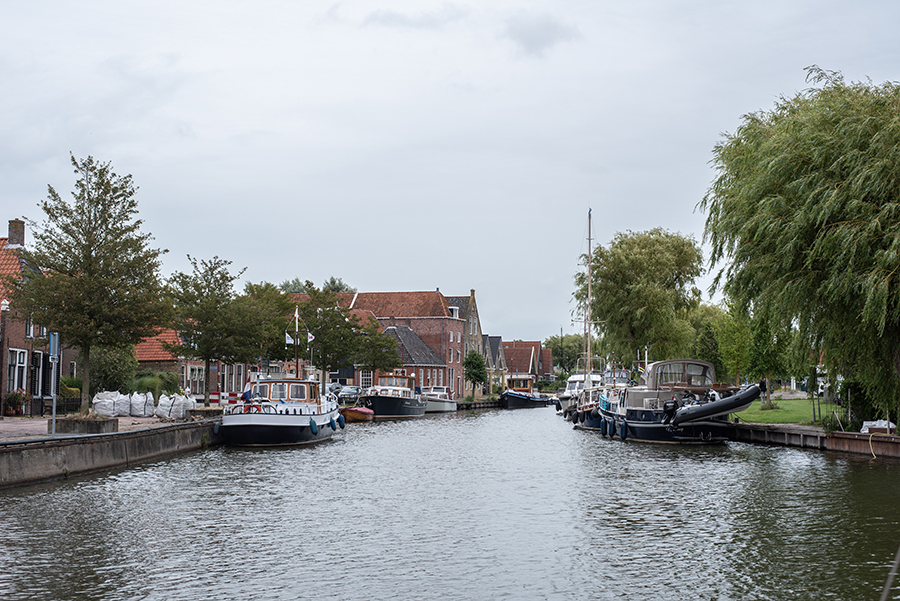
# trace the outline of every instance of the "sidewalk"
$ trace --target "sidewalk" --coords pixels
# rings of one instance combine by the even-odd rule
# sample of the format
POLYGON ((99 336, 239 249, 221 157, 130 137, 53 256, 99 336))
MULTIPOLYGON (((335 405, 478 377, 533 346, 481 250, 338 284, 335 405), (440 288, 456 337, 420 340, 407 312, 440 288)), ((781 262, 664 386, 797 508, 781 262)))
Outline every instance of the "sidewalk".
MULTIPOLYGON (((47 417, 40 418, 4 416, 0 421, 0 442, 16 440, 49 438, 48 423, 51 419, 47 417)), ((164 423, 159 417, 119 417, 118 431, 127 431, 153 427, 164 423)))

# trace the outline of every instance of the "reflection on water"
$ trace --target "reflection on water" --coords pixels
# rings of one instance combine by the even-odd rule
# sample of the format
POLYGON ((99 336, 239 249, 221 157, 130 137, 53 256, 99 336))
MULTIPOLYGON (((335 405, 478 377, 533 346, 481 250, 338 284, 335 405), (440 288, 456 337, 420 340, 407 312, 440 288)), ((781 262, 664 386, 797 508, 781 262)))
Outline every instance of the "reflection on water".
POLYGON ((594 433, 574 430, 548 408, 435 416, 417 420, 348 425, 333 441, 302 449, 214 449, 99 475, 0 492, 3 524, 0 533, 0 599, 342 599, 843 599, 877 599, 900 541, 899 462, 735 443, 726 446, 683 448, 607 440, 594 433))

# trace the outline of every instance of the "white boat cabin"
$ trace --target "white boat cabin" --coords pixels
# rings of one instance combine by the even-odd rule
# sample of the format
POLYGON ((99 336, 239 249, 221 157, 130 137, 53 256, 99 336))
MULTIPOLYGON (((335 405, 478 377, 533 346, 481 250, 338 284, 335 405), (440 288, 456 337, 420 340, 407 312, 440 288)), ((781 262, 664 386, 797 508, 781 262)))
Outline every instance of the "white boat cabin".
POLYGON ((413 377, 396 374, 388 374, 379 376, 377 385, 374 385, 366 391, 368 396, 388 396, 404 398, 413 398, 414 394, 414 390, 413 377))
POLYGON ((277 402, 315 403, 319 401, 318 383, 313 381, 264 381, 253 384, 251 391, 253 400, 277 402))

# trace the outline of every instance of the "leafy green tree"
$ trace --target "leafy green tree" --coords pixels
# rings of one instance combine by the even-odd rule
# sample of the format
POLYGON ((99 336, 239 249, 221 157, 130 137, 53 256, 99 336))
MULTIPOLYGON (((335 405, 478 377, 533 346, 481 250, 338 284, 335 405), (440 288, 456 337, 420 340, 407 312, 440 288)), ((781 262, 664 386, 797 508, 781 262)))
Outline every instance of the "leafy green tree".
POLYGON ((755 378, 764 377, 769 384, 766 394, 768 399, 771 388, 771 380, 773 376, 782 376, 787 370, 788 351, 791 341, 791 332, 788 326, 779 324, 773 320, 764 311, 759 311, 751 318, 750 327, 751 342, 749 352, 748 374, 755 378))
POLYGON ((357 289, 343 282, 342 278, 336 278, 333 276, 324 282, 322 289, 337 293, 353 293, 357 291, 357 289))
POLYGON ((132 392, 134 378, 138 365, 132 345, 114 347, 104 346, 93 349, 92 357, 93 373, 91 381, 91 395, 101 391, 119 391, 125 394, 132 392))
MULTIPOLYGON (((213 361, 229 363, 249 362, 259 356, 260 340, 257 321, 251 303, 236 301, 233 284, 244 271, 232 275, 227 268, 232 262, 215 257, 211 260, 198 260, 189 256, 192 267, 192 274, 178 272, 171 277, 169 286, 175 309, 175 317, 173 325, 180 335, 181 344, 165 344, 166 349, 171 353, 204 361, 207 378, 213 361)), ((204 405, 209 405, 210 393, 209 386, 205 386, 204 405)))
POLYGON ((113 348, 127 347, 156 334, 169 319, 171 311, 164 299, 162 282, 159 275, 161 255, 167 251, 150 248, 151 236, 141 231, 142 220, 136 218, 138 210, 135 187, 130 175, 120 176, 113 172, 110 163, 97 162, 92 156, 80 161, 71 156, 71 162, 79 176, 70 202, 66 201, 49 185, 48 198, 39 204, 46 217, 42 226, 36 230, 34 250, 22 250, 22 259, 33 268, 28 276, 11 282, 13 307, 20 307, 39 323, 60 334, 64 344, 78 349, 81 357, 81 373, 87 385, 82 386, 81 411, 88 412, 92 382, 91 366, 93 349, 100 347, 113 348))
POLYGON ((750 350, 751 339, 749 319, 745 312, 732 303, 726 303, 726 310, 716 325, 719 353, 729 378, 736 384, 741 384, 741 377, 745 376, 750 364, 750 350))
MULTIPOLYGON (((323 290, 339 293, 348 293, 356 292, 356 289, 343 282, 342 278, 336 278, 332 276, 323 283, 322 291, 323 290)), ((283 292, 294 293, 304 294, 308 293, 307 282, 297 277, 290 280, 286 280, 279 286, 283 292)))
POLYGON ((579 362, 583 357, 585 353, 584 344, 584 336, 577 334, 568 334, 560 336, 550 336, 543 342, 543 346, 552 350, 553 357, 559 369, 567 374, 571 374, 582 364, 579 362))
MULTIPOLYGON (((592 321, 601 322, 597 327, 606 351, 614 351, 617 357, 636 357, 636 352, 649 343, 652 357, 671 358, 688 354, 694 333, 687 314, 699 301, 700 292, 692 284, 702 272, 702 253, 693 239, 657 228, 645 232, 617 233, 608 248, 599 245, 593 252, 592 321)), ((575 276, 576 290, 574 297, 583 304, 587 295, 586 274, 580 273, 575 276)))
POLYGON ((900 256, 900 140, 900 84, 846 83, 841 75, 810 67, 807 74, 814 87, 789 98, 780 98, 772 110, 746 115, 737 131, 715 146, 713 159, 719 173, 699 207, 708 212, 704 236, 712 245, 711 263, 724 262, 714 282, 745 306, 753 305, 786 322, 795 322, 810 348, 823 349, 829 365, 843 365, 864 380, 867 391, 885 407, 896 404, 900 390, 900 283, 897 267, 900 256))
POLYGON ((279 285, 279 287, 284 293, 306 294, 306 290, 305 281, 297 277, 290 280, 286 280, 279 285))
POLYGON ((475 385, 484 384, 487 380, 486 364, 483 356, 475 350, 470 350, 466 355, 463 361, 464 376, 465 380, 471 382, 475 385))
POLYGON ((382 331, 380 326, 376 320, 371 318, 358 329, 356 341, 357 347, 354 356, 354 363, 363 370, 389 372, 402 365, 397 342, 393 337, 382 331))
POLYGON ((689 320, 695 333, 692 348, 692 357, 712 363, 715 369, 717 380, 721 382, 726 381, 728 374, 719 346, 719 336, 717 326, 724 317, 724 311, 719 307, 702 303, 689 313, 689 320))
POLYGON ((336 293, 329 290, 315 288, 313 282, 306 280, 307 299, 298 305, 299 316, 308 331, 314 338, 310 345, 301 350, 301 356, 323 369, 323 375, 341 368, 352 366, 357 349, 359 321, 349 310, 339 305, 336 293))
POLYGON ((294 347, 286 347, 286 332, 294 330, 293 312, 295 304, 290 295, 269 282, 262 282, 258 284, 249 283, 245 285, 244 294, 235 299, 242 313, 251 321, 254 327, 258 350, 256 356, 263 357, 273 360, 287 360, 295 358, 294 347))

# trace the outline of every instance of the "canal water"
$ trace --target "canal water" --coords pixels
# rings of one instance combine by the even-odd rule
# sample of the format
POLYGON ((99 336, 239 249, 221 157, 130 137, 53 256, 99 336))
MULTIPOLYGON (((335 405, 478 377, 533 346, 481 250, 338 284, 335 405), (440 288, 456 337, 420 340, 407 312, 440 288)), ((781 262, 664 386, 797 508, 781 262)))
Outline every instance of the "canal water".
POLYGON ((878 599, 900 543, 900 462, 803 450, 732 443, 725 446, 680 448, 607 440, 594 433, 574 430, 549 408, 487 411, 349 426, 331 441, 307 448, 275 449, 214 448, 129 468, 35 486, 0 491, 0 600, 187 600, 216 599, 464 600, 531 599, 588 600, 705 599, 709 600, 878 599))

